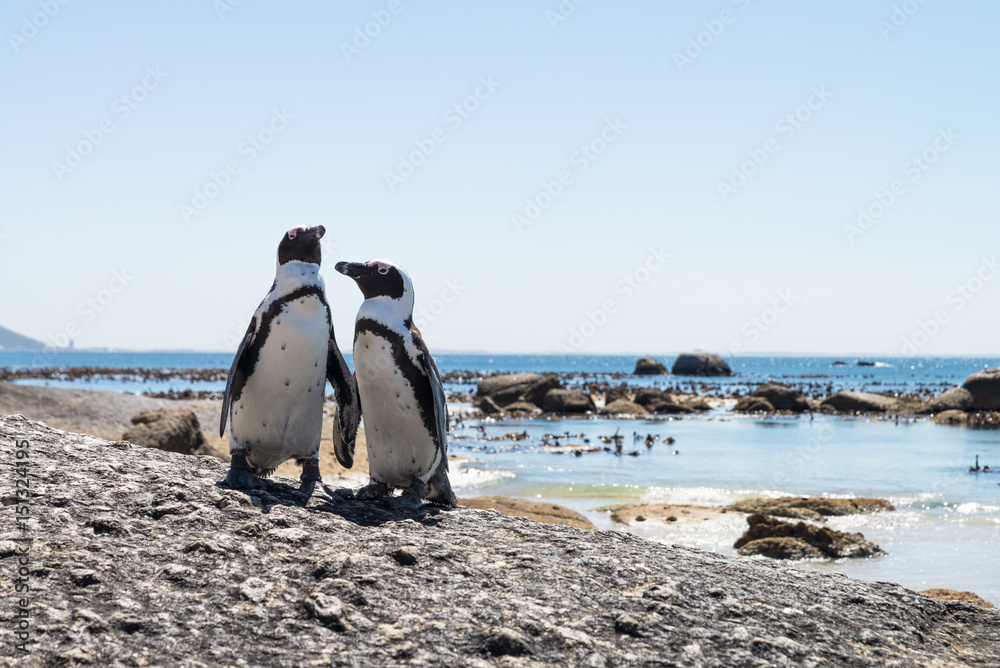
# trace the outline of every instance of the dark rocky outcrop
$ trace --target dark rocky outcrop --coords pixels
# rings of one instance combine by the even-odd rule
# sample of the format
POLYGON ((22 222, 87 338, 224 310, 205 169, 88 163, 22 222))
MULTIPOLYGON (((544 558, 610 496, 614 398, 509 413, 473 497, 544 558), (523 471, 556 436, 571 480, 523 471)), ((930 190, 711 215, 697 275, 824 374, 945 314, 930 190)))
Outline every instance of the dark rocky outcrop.
POLYGON ((760 514, 752 514, 747 519, 750 528, 733 544, 739 554, 746 556, 757 555, 768 556, 781 559, 796 558, 816 558, 815 549, 825 558, 861 558, 885 554, 878 546, 864 539, 861 533, 845 533, 803 522, 793 524, 760 514), (790 556, 802 554, 813 556, 790 556))
POLYGON ((731 511, 816 521, 821 521, 826 517, 851 515, 895 510, 893 505, 885 499, 859 497, 851 498, 798 497, 769 498, 747 499, 732 504, 728 507, 731 511))
POLYGON ((974 409, 980 411, 995 411, 1000 410, 1000 368, 991 368, 974 373, 967 378, 963 386, 971 395, 974 409))
POLYGON ((460 505, 481 510, 495 510, 505 516, 524 517, 547 524, 557 524, 591 530, 597 529, 586 517, 577 512, 559 505, 513 497, 499 496, 483 496, 459 500, 460 505))
POLYGON ((971 393, 963 387, 954 387, 942 393, 931 400, 922 411, 928 413, 940 413, 952 410, 965 411, 969 411, 973 409, 973 398, 971 393))
POLYGON ((547 412, 564 413, 583 413, 596 411, 596 407, 591 396, 585 392, 577 390, 552 389, 545 396, 542 405, 543 410, 547 412))
POLYGON ((198 419, 194 412, 186 409, 156 409, 138 414, 131 419, 133 426, 123 434, 122 439, 138 445, 183 454, 199 454, 204 448, 206 444, 198 419))
POLYGON ((603 415, 626 415, 645 416, 649 414, 649 411, 641 405, 625 399, 619 399, 601 408, 599 412, 603 415))
POLYGON ((605 403, 610 404, 620 399, 624 399, 629 400, 631 395, 628 386, 623 383, 623 384, 608 390, 605 396, 605 403))
POLYGON ((735 412, 746 413, 770 413, 775 411, 775 407, 765 398, 754 396, 744 397, 738 400, 734 408, 735 412))
POLYGON ((505 409, 510 405, 516 403, 529 403, 537 406, 542 405, 545 396, 550 390, 562 388, 560 382, 555 373, 542 376, 532 373, 519 373, 487 378, 480 382, 475 396, 473 400, 473 405, 487 413, 492 413, 494 406, 505 409), (487 399, 492 403, 487 403, 487 399))
POLYGON ((648 409, 656 403, 669 399, 670 395, 657 388, 641 388, 636 391, 634 402, 648 409))
POLYGON ((692 352, 679 354, 672 367, 672 373, 676 375, 699 376, 731 376, 732 372, 729 366, 719 355, 705 351, 697 350, 692 352))
POLYGON ((948 410, 935 414, 931 419, 937 424, 951 426, 965 426, 969 424, 970 418, 969 414, 960 410, 948 410))
MULTIPOLYGON (((261 490, 245 493, 219 487, 228 465, 211 457, 192 457, 56 431, 20 418, 0 417, 1 442, 29 441, 31 493, 30 528, 21 534, 12 518, 16 505, 5 501, 0 539, 0 568, 13 578, 15 539, 31 537, 30 657, 19 653, 11 624, 0 624, 0 663, 37 666, 89 664, 95 666, 252 665, 266 668, 309 664, 343 666, 402 665, 659 665, 752 666, 762 665, 927 666, 995 664, 1000 635, 1000 614, 968 603, 937 601, 891 583, 863 582, 836 575, 787 569, 783 565, 652 543, 627 533, 583 530, 467 508, 395 510, 385 503, 331 502, 317 495, 305 503, 295 479, 275 477, 261 490)), ((6 458, 0 478, 0 498, 15 499, 13 460, 6 458)))
POLYGON ((517 373, 513 374, 499 375, 488 377, 479 382, 477 388, 477 396, 488 396, 512 386, 518 385, 522 385, 526 386, 540 379, 539 375, 535 373, 517 373))
POLYGON ((838 412, 851 413, 884 413, 894 408, 898 399, 875 393, 845 391, 832 395, 823 401, 822 405, 830 407, 838 412))
POLYGON ((637 361, 634 373, 636 375, 668 375, 669 373, 665 365, 649 356, 644 356, 637 361))
POLYGON ((798 413, 810 410, 810 404, 803 392, 780 383, 770 382, 760 386, 754 391, 752 396, 765 399, 778 411, 788 411, 798 413))

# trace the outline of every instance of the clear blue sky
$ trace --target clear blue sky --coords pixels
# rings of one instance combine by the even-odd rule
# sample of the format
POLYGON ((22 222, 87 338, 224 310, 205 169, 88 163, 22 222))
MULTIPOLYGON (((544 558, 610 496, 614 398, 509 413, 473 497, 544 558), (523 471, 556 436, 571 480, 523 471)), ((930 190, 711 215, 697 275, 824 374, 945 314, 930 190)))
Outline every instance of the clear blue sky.
POLYGON ((558 1, 243 2, 223 13, 224 0, 70 2, 9 0, 0 7, 0 82, 0 278, 4 285, 0 324, 44 341, 76 324, 77 347, 233 349, 242 326, 272 283, 276 243, 290 226, 324 224, 328 231, 324 273, 340 339, 348 346, 361 295, 352 282, 332 271, 336 260, 390 259, 410 270, 425 317, 417 317, 433 350, 659 352, 699 347, 717 350, 900 354, 905 336, 921 354, 999 354, 1000 277, 987 261, 1000 253, 1000 206, 997 195, 1000 5, 992 1, 898 3, 868 0, 821 3, 758 0, 586 2, 557 22, 558 1), (226 183, 197 215, 181 213, 213 179, 226 183), (399 165, 419 144, 435 148, 409 176, 399 165), (867 229, 856 227, 859 207, 879 211, 878 191, 887 208, 867 229), (512 216, 533 214, 527 199, 546 206, 529 224, 515 225, 512 216), (374 15, 388 25, 368 25, 375 37, 352 44, 374 15), (911 162, 926 150, 934 164, 911 162))

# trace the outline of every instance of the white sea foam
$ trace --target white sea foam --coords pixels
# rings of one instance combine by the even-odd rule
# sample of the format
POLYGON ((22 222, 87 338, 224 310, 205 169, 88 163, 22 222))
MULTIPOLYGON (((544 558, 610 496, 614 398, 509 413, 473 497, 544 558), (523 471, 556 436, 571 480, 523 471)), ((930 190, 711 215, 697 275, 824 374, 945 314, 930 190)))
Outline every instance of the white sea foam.
POLYGON ((453 488, 458 489, 463 489, 481 487, 505 479, 512 478, 517 475, 510 471, 498 469, 488 469, 464 465, 460 465, 453 468, 449 473, 449 479, 453 488))
POLYGON ((656 487, 650 487, 639 497, 643 503, 655 503, 708 506, 726 506, 744 499, 757 497, 776 498, 791 496, 787 493, 773 490, 732 490, 723 488, 703 487, 676 487, 672 488, 656 487))

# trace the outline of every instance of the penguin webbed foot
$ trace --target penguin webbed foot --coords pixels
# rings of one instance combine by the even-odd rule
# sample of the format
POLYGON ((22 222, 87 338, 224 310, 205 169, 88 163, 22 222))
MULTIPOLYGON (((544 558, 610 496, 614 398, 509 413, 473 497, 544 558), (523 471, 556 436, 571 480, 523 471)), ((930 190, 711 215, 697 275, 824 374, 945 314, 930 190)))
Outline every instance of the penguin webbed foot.
POLYGON ((391 499, 390 503, 396 510, 417 510, 422 506, 425 483, 415 476, 408 488, 403 492, 401 496, 391 499))
POLYGON ((232 489, 259 489, 263 487, 264 483, 254 475, 246 461, 245 453, 241 451, 232 453, 230 469, 225 480, 225 485, 232 489))
POLYGON ((302 466, 302 472, 300 476, 300 486, 298 491, 308 498, 312 496, 317 482, 322 482, 322 477, 320 473, 318 459, 306 459, 299 462, 302 466))

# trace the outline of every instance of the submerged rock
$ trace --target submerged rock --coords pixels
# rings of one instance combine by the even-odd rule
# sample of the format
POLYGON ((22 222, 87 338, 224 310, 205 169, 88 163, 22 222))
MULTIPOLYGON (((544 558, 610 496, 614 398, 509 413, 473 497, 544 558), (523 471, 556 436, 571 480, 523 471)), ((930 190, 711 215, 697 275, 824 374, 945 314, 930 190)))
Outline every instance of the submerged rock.
POLYGON ((636 375, 668 375, 669 373, 665 365, 649 356, 644 356, 637 361, 634 373, 636 375))
POLYGON ((624 415, 645 416, 649 415, 649 411, 641 405, 625 399, 619 399, 601 408, 599 412, 603 415, 624 415))
POLYGON ((697 350, 692 352, 680 354, 676 359, 672 368, 672 374, 677 375, 700 376, 732 376, 731 368, 719 355, 701 350, 697 350))
POLYGON ((936 414, 931 418, 933 422, 943 425, 952 426, 964 426, 969 424, 969 414, 960 410, 947 410, 936 414))
POLYGON ((141 446, 188 455, 200 454, 207 444, 198 419, 193 411, 185 409, 157 409, 136 414, 131 420, 134 426, 123 434, 122 439, 141 446))
POLYGON ((781 497, 772 498, 748 499, 731 504, 728 508, 733 511, 781 517, 821 521, 826 517, 851 515, 894 510, 894 506, 885 499, 859 497, 846 499, 818 497, 781 497))
MULTIPOLYGON (((0 441, 27 441, 32 489, 29 529, 20 530, 12 520, 15 503, 0 507, 7 515, 0 543, 31 537, 30 658, 19 652, 11 624, 0 625, 0 663, 7 665, 252 665, 266 668, 307 664, 355 666, 408 664, 453 666, 520 665, 771 665, 930 666, 995 664, 1000 634, 1000 614, 966 603, 936 601, 891 583, 857 581, 840 575, 790 570, 772 563, 653 543, 623 532, 584 530, 467 508, 402 510, 383 502, 331 501, 318 494, 305 501, 294 478, 271 478, 262 489, 245 493, 220 487, 228 466, 215 458, 187 456, 53 430, 22 418, 0 417, 0 441)), ((14 474, 0 476, 0 497, 15 499, 14 474)), ((15 555, 0 550, 0 567, 13 574, 15 555)))
POLYGON ((856 413, 880 412, 884 413, 892 409, 898 403, 896 398, 868 392, 843 391, 833 395, 823 401, 822 405, 829 406, 839 412, 856 413))
MULTIPOLYGON (((861 533, 846 533, 802 522, 793 524, 760 514, 752 514, 747 519, 750 528, 733 544, 740 554, 746 556, 760 554, 764 556, 797 554, 808 550, 790 541, 774 542, 773 539, 797 539, 814 548, 827 558, 861 558, 885 554, 877 545, 864 539, 861 533), (754 545, 762 540, 772 541, 761 545, 754 545)), ((811 558, 809 557, 775 556, 775 558, 811 558)))
POLYGON ((495 510, 505 516, 526 517, 547 524, 557 524, 591 530, 597 529, 586 517, 579 513, 559 505, 506 496, 484 496, 464 499, 460 499, 459 504, 467 507, 482 510, 495 510))
POLYGON ((974 373, 967 378, 963 386, 971 395, 973 408, 978 411, 995 411, 1000 410, 1000 368, 991 368, 974 373))
POLYGON ((775 407, 766 399, 762 397, 751 396, 739 399, 734 408, 735 412, 746 413, 770 413, 775 411, 775 407))

